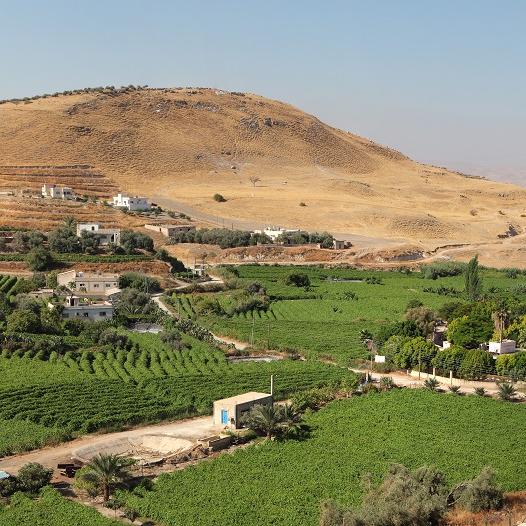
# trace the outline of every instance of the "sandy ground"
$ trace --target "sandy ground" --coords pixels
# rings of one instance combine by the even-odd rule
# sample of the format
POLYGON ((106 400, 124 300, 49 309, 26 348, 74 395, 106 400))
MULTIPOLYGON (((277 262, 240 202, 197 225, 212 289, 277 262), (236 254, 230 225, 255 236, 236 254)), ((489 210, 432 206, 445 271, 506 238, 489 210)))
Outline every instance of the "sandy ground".
POLYGON ((211 416, 202 417, 161 424, 142 427, 126 431, 101 435, 90 435, 56 446, 33 451, 28 453, 4 458, 0 460, 0 470, 4 470, 10 473, 16 473, 21 466, 30 462, 37 462, 47 467, 56 469, 57 463, 69 462, 78 450, 84 450, 88 448, 95 452, 97 450, 103 450, 124 439, 134 441, 146 437, 159 436, 162 443, 162 436, 188 441, 194 444, 200 438, 216 434, 221 430, 213 424, 211 416))

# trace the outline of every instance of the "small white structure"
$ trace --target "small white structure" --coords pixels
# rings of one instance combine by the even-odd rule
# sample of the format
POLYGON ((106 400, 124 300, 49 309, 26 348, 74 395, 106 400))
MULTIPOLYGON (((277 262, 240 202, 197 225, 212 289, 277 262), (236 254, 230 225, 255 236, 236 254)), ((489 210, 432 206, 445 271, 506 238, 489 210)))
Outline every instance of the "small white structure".
POLYGON ((512 340, 507 340, 507 339, 500 342, 490 341, 489 344, 488 352, 492 354, 506 354, 515 353, 517 350, 516 345, 516 341, 512 340))
POLYGON ((41 193, 44 198, 60 199, 64 200, 69 199, 74 199, 75 195, 73 191, 70 187, 64 186, 57 186, 53 184, 47 184, 47 183, 42 186, 41 193))
POLYGON ((242 427, 241 421, 243 416, 255 405, 271 405, 273 402, 273 396, 270 394, 255 392, 248 392, 243 394, 220 400, 216 400, 213 405, 213 419, 214 425, 228 427, 235 429, 242 427))
POLYGON ((290 233, 299 232, 299 229, 285 229, 281 227, 277 226, 267 226, 262 230, 255 230, 253 234, 263 234, 267 236, 275 243, 281 235, 285 233, 290 233))
POLYGON ((443 341, 442 345, 442 349, 445 350, 451 348, 451 342, 450 342, 446 340, 444 341, 443 341))
POLYGON ((386 356, 384 355, 375 355, 374 358, 374 362, 377 363, 385 363, 386 361, 386 356))
MULTIPOLYGON (((62 313, 62 317, 67 319, 76 318, 86 319, 92 321, 101 321, 113 318, 114 308, 110 302, 105 301, 95 302, 72 295, 74 296, 69 296, 65 299, 64 306, 62 313)), ((54 308, 53 304, 49 304, 50 308, 54 308)))
POLYGON ((109 229, 101 228, 99 223, 78 223, 77 225, 76 232, 78 237, 81 237, 82 232, 89 232, 93 234, 98 240, 101 246, 106 246, 112 244, 119 245, 120 243, 121 232, 120 229, 109 229))
POLYGON ((172 237, 179 233, 183 233, 196 230, 196 228, 194 225, 186 224, 145 224, 144 226, 146 229, 160 233, 167 237, 172 237))
POLYGON ((57 282, 59 286, 64 286, 71 290, 84 295, 106 297, 113 296, 121 291, 118 287, 119 275, 106 273, 88 273, 72 270, 57 274, 57 282))
POLYGON ((125 208, 131 211, 143 211, 150 210, 151 206, 147 199, 143 197, 133 196, 131 197, 126 194, 119 193, 118 195, 113 197, 113 206, 125 208))

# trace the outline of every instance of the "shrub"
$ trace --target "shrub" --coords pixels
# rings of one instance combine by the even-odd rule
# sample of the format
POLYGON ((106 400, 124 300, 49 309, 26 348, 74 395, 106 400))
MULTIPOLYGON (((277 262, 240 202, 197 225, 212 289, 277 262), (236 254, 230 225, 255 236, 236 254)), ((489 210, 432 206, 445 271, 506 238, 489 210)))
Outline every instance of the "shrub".
POLYGON ((35 463, 28 463, 20 468, 17 478, 17 485, 19 490, 33 494, 36 494, 42 488, 50 483, 53 474, 53 470, 44 468, 41 464, 35 463))
POLYGON ((480 380, 486 378, 487 375, 495 372, 495 367, 494 360, 488 352, 480 350, 469 350, 466 354, 459 369, 459 375, 463 378, 473 380, 480 380))
POLYGON ((474 394, 478 396, 484 397, 486 395, 486 391, 484 387, 478 387, 474 389, 474 394))
POLYGON ((302 287, 310 287, 310 280, 308 275, 304 273, 294 272, 290 272, 285 278, 285 284, 289 286, 302 287))
POLYGON ((132 272, 127 272, 121 275, 120 275, 118 283, 121 289, 132 288, 139 290, 143 292, 154 293, 159 292, 161 288, 159 280, 140 273, 132 272))
POLYGON ((213 199, 217 202, 224 202, 228 201, 224 198, 224 196, 218 193, 216 193, 215 195, 214 193, 213 199))
POLYGON ((438 388, 440 384, 438 380, 436 378, 430 377, 425 380, 424 385, 425 389, 432 391, 436 391, 438 388))
POLYGON ((449 388, 448 389, 451 393, 456 394, 461 394, 460 390, 460 386, 456 385, 451 385, 447 387, 449 388))
POLYGON ((498 385, 498 396, 501 400, 506 401, 513 401, 517 395, 517 391, 513 385, 513 384, 506 382, 499 382, 498 385))
POLYGON ((121 234, 121 246, 127 254, 133 254, 137 249, 141 249, 145 250, 149 252, 153 252, 154 247, 154 243, 152 238, 145 234, 137 232, 131 231, 123 231, 121 234))
POLYGON ((490 468, 486 466, 476 478, 471 481, 461 484, 459 489, 461 493, 456 502, 459 506, 473 513, 485 511, 501 509, 504 503, 504 498, 502 489, 497 486, 495 472, 490 468))
POLYGON ((52 266, 53 262, 53 258, 50 252, 46 249, 42 247, 31 249, 26 258, 26 262, 30 270, 35 271, 33 272, 48 270, 52 266))

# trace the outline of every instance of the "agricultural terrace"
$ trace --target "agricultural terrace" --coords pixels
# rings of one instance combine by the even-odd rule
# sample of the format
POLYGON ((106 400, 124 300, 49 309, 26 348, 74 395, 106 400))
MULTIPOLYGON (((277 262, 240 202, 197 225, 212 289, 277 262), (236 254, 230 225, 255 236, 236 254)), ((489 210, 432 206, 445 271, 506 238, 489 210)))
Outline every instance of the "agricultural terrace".
POLYGON ((412 469, 429 463, 445 473, 449 484, 475 477, 486 464, 496 469, 499 483, 508 491, 526 488, 526 473, 521 468, 526 451, 526 406, 473 396, 462 397, 419 390, 395 390, 382 394, 371 394, 333 403, 305 418, 312 430, 311 437, 301 441, 265 442, 171 474, 161 475, 152 491, 140 491, 123 494, 126 505, 135 509, 143 516, 168 526, 187 524, 194 526, 211 526, 219 524, 240 524, 240 516, 245 526, 314 526, 318 524, 320 502, 331 497, 344 505, 357 504, 361 501, 361 479, 364 473, 372 472, 375 483, 379 481, 392 463, 402 463, 412 469))
POLYGON ((79 337, 52 340, 39 338, 45 344, 41 346, 30 345, 27 351, 21 344, 17 350, 3 349, 0 358, 0 456, 35 448, 97 430, 112 430, 136 424, 211 413, 213 400, 234 395, 247 390, 268 390, 270 375, 275 373, 277 398, 284 398, 292 393, 313 387, 353 381, 354 375, 343 369, 316 362, 285 360, 268 363, 230 364, 223 353, 210 344, 183 335, 183 350, 174 350, 163 343, 158 335, 120 331, 127 339, 126 348, 115 345, 96 345, 79 337), (64 347, 64 342, 75 349, 59 352, 51 349, 64 347), (49 345, 48 341, 55 341, 55 346, 49 345))
POLYGON ((17 495, 11 499, 10 505, 4 507, 0 503, 0 526, 70 526, 74 525, 89 526, 117 526, 123 523, 105 518, 94 509, 71 501, 62 496, 52 488, 47 487, 43 489, 39 498, 33 499, 22 494, 17 495))
MULTIPOLYGON (((346 365, 350 359, 367 357, 359 332, 365 329, 373 333, 388 323, 401 320, 410 301, 419 300, 428 308, 436 310, 446 303, 454 300, 463 301, 464 279, 462 275, 426 279, 422 272, 382 272, 335 268, 267 266, 247 265, 237 267, 236 289, 204 296, 217 299, 227 313, 235 304, 246 300, 241 293, 242 289, 254 282, 260 283, 271 301, 267 310, 257 309, 231 314, 218 313, 208 305, 203 309, 203 294, 173 295, 172 304, 183 316, 195 318, 215 333, 250 342, 253 334, 255 345, 267 348, 296 350, 313 357, 331 357, 346 365), (292 272, 306 274, 311 284, 306 288, 285 284, 285 278, 292 272)), ((526 299, 526 276, 522 274, 511 278, 504 271, 481 270, 485 289, 500 292, 526 299)))

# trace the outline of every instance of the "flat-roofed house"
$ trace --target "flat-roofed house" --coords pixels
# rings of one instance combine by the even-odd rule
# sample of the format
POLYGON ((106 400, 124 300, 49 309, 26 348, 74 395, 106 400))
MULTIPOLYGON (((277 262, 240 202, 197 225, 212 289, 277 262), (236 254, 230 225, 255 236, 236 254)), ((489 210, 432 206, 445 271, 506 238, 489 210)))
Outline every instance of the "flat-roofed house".
POLYGON ((194 225, 186 224, 147 224, 143 226, 146 228, 146 229, 160 233, 167 237, 173 237, 179 233, 183 233, 196 230, 196 228, 194 225))
POLYGON ((101 246, 106 246, 112 244, 119 245, 120 243, 121 232, 120 229, 105 228, 101 228, 100 224, 96 223, 78 223, 77 225, 76 232, 78 237, 82 236, 82 232, 89 232, 95 236, 98 240, 101 246))
POLYGON ((143 211, 150 210, 151 206, 149 202, 146 198, 137 196, 128 196, 127 194, 119 193, 113 197, 113 206, 118 207, 125 208, 131 211, 143 211))
POLYGON ((70 199, 74 199, 75 195, 71 187, 63 186, 59 186, 52 184, 47 184, 47 183, 42 186, 41 193, 43 197, 55 199, 64 199, 62 200, 70 199))
POLYGON ((255 392, 248 392, 239 395, 224 399, 216 400, 213 405, 213 419, 214 425, 237 429, 242 427, 242 418, 254 405, 271 405, 273 402, 273 397, 271 394, 255 392))
MULTIPOLYGON (((94 301, 74 295, 72 295, 65 299, 62 311, 62 317, 68 319, 77 318, 86 319, 92 321, 101 321, 111 319, 113 318, 114 311, 114 307, 109 301, 94 301)), ((54 308, 53 304, 49 304, 50 308, 54 308)))
POLYGON ((118 285, 119 279, 119 274, 101 273, 95 273, 79 272, 72 270, 57 274, 57 281, 59 286, 63 286, 71 290, 84 295, 106 297, 114 294, 119 291, 118 285))

